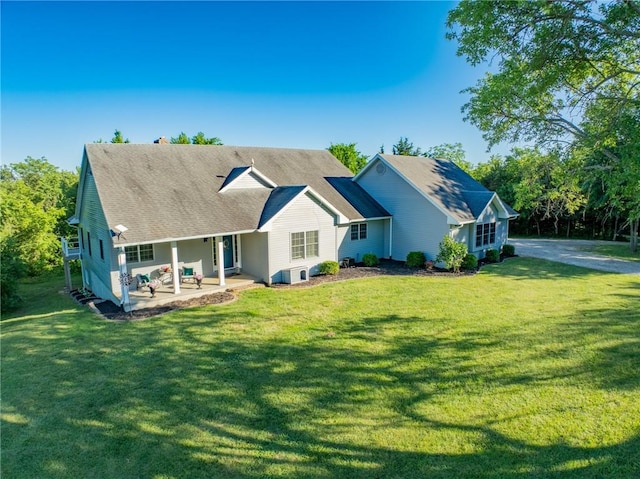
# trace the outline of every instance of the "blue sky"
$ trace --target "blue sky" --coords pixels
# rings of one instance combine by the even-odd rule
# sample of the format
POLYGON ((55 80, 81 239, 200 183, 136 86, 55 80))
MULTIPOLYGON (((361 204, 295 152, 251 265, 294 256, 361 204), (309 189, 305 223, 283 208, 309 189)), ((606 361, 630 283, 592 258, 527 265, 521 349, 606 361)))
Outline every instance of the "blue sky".
POLYGON ((444 39, 446 14, 456 4, 449 2, 17 2, 1 1, 2 40, 2 164, 18 162, 28 156, 41 157, 68 171, 80 165, 83 144, 100 139, 110 140, 116 127, 133 143, 150 143, 160 136, 194 135, 199 131, 221 138, 226 145, 323 149, 332 143, 355 142, 362 153, 373 156, 383 144, 388 153, 402 135, 423 149, 443 143, 462 142, 470 162, 485 161, 489 155, 478 130, 463 121, 460 109, 468 97, 459 92, 484 74, 481 68, 472 68, 455 54, 456 44, 444 39))

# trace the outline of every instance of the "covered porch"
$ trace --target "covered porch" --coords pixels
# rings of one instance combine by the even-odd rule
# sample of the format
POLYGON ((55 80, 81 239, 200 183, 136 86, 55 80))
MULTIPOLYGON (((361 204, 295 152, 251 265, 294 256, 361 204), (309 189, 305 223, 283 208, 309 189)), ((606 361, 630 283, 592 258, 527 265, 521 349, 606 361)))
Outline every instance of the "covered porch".
POLYGON ((135 310, 159 306, 178 301, 184 301, 210 294, 218 292, 223 292, 229 289, 236 289, 245 288, 260 282, 255 278, 245 273, 227 275, 224 280, 224 284, 220 286, 220 281, 218 277, 204 277, 201 282, 200 289, 195 282, 181 282, 178 294, 174 290, 173 284, 165 284, 156 290, 154 298, 152 297, 148 287, 142 287, 137 290, 133 290, 129 292, 129 304, 124 304, 125 310, 135 310))
POLYGON ((112 274, 113 292, 125 310, 129 311, 153 307, 173 302, 184 301, 210 294, 253 284, 263 280, 253 275, 253 271, 243 272, 241 233, 228 234, 201 238, 187 238, 180 240, 143 245, 118 245, 116 255, 119 273, 117 278, 112 274), (148 285, 150 281, 156 288, 153 298, 148 285), (201 281, 200 288, 196 282, 196 278, 201 281))

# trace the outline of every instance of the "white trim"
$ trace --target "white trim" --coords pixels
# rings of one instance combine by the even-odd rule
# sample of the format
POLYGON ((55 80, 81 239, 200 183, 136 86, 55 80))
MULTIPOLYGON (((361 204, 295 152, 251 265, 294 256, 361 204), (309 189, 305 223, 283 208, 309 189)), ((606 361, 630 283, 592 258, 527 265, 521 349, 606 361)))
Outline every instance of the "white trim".
POLYGON ((392 259, 393 257, 393 217, 390 217, 389 220, 389 258, 392 259))
POLYGON ((211 233, 203 235, 192 236, 188 237, 168 238, 138 242, 125 243, 114 245, 114 248, 118 248, 121 246, 133 246, 145 244, 156 244, 169 243, 173 241, 186 241, 190 240, 208 238, 212 237, 234 235, 246 234, 255 232, 258 230, 253 229, 249 230, 245 230, 232 232, 216 233, 211 233))
POLYGON ((119 276, 121 291, 121 304, 126 311, 130 304, 129 293, 129 285, 125 284, 121 281, 124 275, 128 274, 126 258, 126 254, 123 247, 119 250, 118 256, 119 276))
POLYGON ((253 173, 261 180, 267 184, 266 188, 270 187, 273 188, 277 187, 278 185, 261 172, 254 166, 248 166, 245 170, 230 182, 218 191, 219 193, 223 193, 228 190, 231 189, 232 185, 242 178, 253 173))
POLYGON ((318 201, 321 205, 326 207, 332 213, 336 216, 336 224, 344 224, 344 220, 346 220, 346 216, 344 215, 332 205, 324 198, 307 185, 275 214, 260 228, 255 231, 264 232, 272 231, 273 224, 289 207, 293 203, 303 195, 308 193, 318 201))
POLYGON ((171 244, 172 272, 173 270, 172 278, 173 280, 174 294, 180 294, 180 268, 178 258, 178 251, 177 242, 174 240, 171 244))
POLYGON ((344 224, 349 225, 355 223, 359 223, 371 221, 376 221, 388 219, 392 218, 392 214, 388 216, 374 217, 369 218, 353 219, 344 224))
POLYGON ((223 241, 218 241, 217 244, 218 249, 217 251, 218 273, 219 282, 219 286, 225 286, 225 278, 224 255, 224 246, 223 241))
POLYGON ((242 255, 241 240, 241 236, 239 235, 233 235, 234 241, 234 255, 236 250, 237 252, 237 256, 235 259, 235 264, 234 266, 239 269, 243 268, 242 267, 242 255))

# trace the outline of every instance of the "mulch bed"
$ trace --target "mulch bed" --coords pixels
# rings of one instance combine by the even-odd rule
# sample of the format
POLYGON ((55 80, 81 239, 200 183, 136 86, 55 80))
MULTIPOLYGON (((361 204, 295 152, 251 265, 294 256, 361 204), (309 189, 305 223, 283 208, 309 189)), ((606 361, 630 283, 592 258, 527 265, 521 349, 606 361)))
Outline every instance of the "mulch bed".
MULTIPOLYGON (((417 269, 406 267, 402 261, 380 259, 380 265, 373 267, 366 267, 361 263, 349 268, 341 268, 337 275, 321 275, 310 277, 308 281, 291 285, 287 284, 274 284, 270 287, 280 289, 312 287, 321 284, 332 282, 385 275, 390 276, 463 276, 473 275, 477 271, 463 272, 455 274, 447 270, 436 268, 429 270, 422 268, 417 269)), ((113 320, 127 321, 144 319, 157 316, 176 310, 212 304, 221 304, 231 302, 237 297, 233 290, 228 290, 224 292, 215 293, 188 300, 174 302, 160 306, 136 310, 129 313, 124 312, 121 308, 110 301, 104 301, 92 304, 106 319, 113 320)), ((479 261, 479 268, 484 262, 479 261)))
POLYGON ((214 293, 196 298, 174 302, 159 306, 136 310, 126 313, 117 305, 110 301, 103 301, 92 304, 105 319, 120 321, 128 321, 144 319, 161 315, 172 311, 199 306, 214 304, 221 304, 233 301, 236 297, 232 291, 226 291, 224 292, 214 293))

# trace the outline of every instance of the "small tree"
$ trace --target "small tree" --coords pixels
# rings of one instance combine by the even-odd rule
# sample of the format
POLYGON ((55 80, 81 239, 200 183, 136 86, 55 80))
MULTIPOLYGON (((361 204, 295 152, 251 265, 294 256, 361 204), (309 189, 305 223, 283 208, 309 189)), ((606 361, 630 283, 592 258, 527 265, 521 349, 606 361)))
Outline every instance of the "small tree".
POLYGON ((356 149, 356 143, 350 143, 348 144, 342 143, 334 144, 332 142, 327 150, 356 175, 367 163, 367 156, 356 149))
POLYGON ((445 263, 446 267, 452 269, 454 273, 458 273, 460 269, 468 250, 465 244, 457 242, 446 233, 439 245, 439 252, 436 261, 445 263))
POLYGON ((414 147, 413 143, 409 141, 408 137, 400 137, 399 142, 393 145, 392 150, 394 155, 413 156, 420 156, 422 152, 421 148, 417 147, 414 147))

